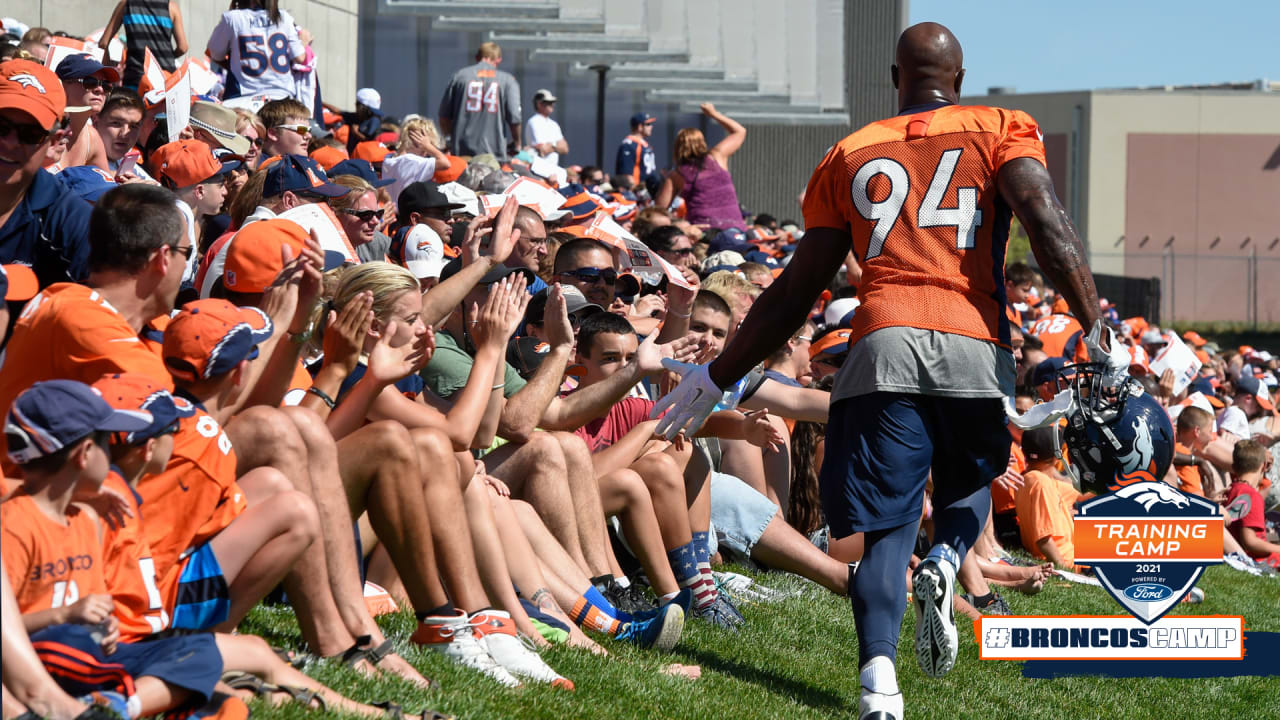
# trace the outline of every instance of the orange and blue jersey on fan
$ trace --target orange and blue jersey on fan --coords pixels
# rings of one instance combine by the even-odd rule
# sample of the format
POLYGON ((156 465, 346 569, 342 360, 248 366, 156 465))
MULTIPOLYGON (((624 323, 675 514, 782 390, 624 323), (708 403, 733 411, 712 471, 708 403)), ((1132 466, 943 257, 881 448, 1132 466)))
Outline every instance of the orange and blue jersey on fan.
POLYGON ((142 527, 141 498, 113 467, 104 483, 104 487, 113 491, 125 499, 132 516, 119 523, 105 523, 103 531, 103 570, 107 588, 115 603, 114 613, 119 623, 121 640, 134 641, 168 628, 170 616, 158 586, 154 560, 142 527))
POLYGON ((1030 333, 1041 340, 1044 352, 1051 357, 1062 357, 1073 363, 1089 362, 1088 349, 1084 342, 1084 329, 1080 322, 1070 315, 1059 313, 1054 313, 1036 321, 1032 326, 1030 333))
POLYGON ((870 123, 833 147, 813 174, 803 203, 806 228, 827 227, 851 232, 854 251, 864 270, 858 293, 862 303, 853 320, 852 342, 883 327, 905 326, 957 334, 1010 346, 1004 278, 1004 261, 1012 211, 999 195, 995 177, 1003 163, 1026 156, 1045 164, 1045 152, 1037 124, 1026 112, 989 107, 948 105, 870 123))

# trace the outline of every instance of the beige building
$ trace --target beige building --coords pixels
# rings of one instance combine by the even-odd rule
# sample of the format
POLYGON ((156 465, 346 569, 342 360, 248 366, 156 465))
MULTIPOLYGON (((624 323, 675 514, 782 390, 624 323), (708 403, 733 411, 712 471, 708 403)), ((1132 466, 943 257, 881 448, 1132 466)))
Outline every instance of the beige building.
MULTIPOLYGON (((357 54, 357 16, 360 0, 289 0, 281 4, 300 26, 307 28, 314 36, 313 48, 319 59, 318 69, 323 100, 343 107, 354 107, 357 54)), ((104 28, 116 3, 112 0, 5 0, 2 15, 14 18, 31 26, 41 26, 78 36, 82 36, 104 28)), ((192 54, 202 55, 212 30, 231 3, 226 0, 178 0, 192 54)))
POLYGON ((965 98, 965 102, 1020 109, 1029 112, 1042 127, 1051 172, 1060 197, 1088 246, 1093 267, 1101 273, 1162 279, 1162 320, 1280 322, 1280 83, 1261 82, 1238 87, 1107 90, 1037 94, 1000 94, 965 98))

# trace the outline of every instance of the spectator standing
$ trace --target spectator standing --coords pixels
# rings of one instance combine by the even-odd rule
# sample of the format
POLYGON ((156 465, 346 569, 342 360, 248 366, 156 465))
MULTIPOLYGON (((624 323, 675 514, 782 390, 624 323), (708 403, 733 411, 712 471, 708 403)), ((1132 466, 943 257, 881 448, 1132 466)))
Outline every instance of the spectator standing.
POLYGON ((539 89, 534 96, 535 113, 527 122, 525 128, 526 141, 541 157, 558 166, 560 155, 568 153, 569 147, 558 122, 551 118, 557 98, 549 89, 539 89))
POLYGON ((736 229, 746 231, 735 187, 728 170, 728 160, 741 146, 746 136, 746 129, 740 124, 716 110, 711 103, 702 103, 701 108, 703 113, 721 125, 728 135, 709 150, 703 133, 695 128, 685 128, 678 133, 673 154, 676 170, 667 176, 656 196, 656 204, 660 207, 668 207, 677 195, 684 198, 687 208, 687 219, 694 224, 706 225, 716 229, 736 229))
POLYGON ((42 288, 58 281, 82 280, 86 277, 89 246, 87 239, 91 206, 66 188, 41 167, 49 146, 70 136, 65 117, 65 96, 62 85, 50 70, 29 60, 10 60, 0 64, 0 156, 17 162, 6 162, 6 169, 0 177, 0 262, 29 265, 34 270, 42 288))
POLYGON ((439 125, 444 134, 450 137, 451 154, 471 156, 488 153, 503 161, 511 157, 512 149, 521 146, 521 124, 520 89, 515 77, 497 68, 502 61, 501 48, 494 42, 484 42, 476 52, 476 64, 464 68, 455 73, 443 96, 439 110, 439 125))
POLYGON ((380 92, 373 88, 360 88, 356 94, 356 108, 354 112, 343 111, 335 106, 325 104, 326 109, 340 115, 342 120, 349 128, 346 141, 347 153, 352 153, 358 143, 375 139, 381 127, 383 117, 380 92))
MULTIPOLYGON (((296 87, 292 72, 292 64, 305 62, 306 49, 299 37, 293 18, 278 6, 278 0, 232 0, 231 10, 223 13, 208 42, 207 53, 212 61, 225 65, 229 72, 225 98, 262 95, 274 99, 293 98, 296 87)), ((310 112, 304 107, 304 122, 310 122, 310 112)))
POLYGON ((662 183, 662 178, 657 169, 656 156, 648 141, 652 134, 656 121, 656 117, 646 112, 639 112, 632 116, 630 123, 631 133, 624 138, 617 152, 614 174, 630 176, 635 185, 644 184, 651 194, 655 194, 662 183))
POLYGON ((160 67, 168 73, 177 69, 177 58, 187 52, 188 44, 180 8, 173 0, 119 0, 101 36, 100 46, 104 49, 106 65, 116 65, 119 59, 111 58, 110 42, 123 27, 125 34, 125 64, 123 86, 136 91, 144 74, 145 51, 149 48, 160 67))

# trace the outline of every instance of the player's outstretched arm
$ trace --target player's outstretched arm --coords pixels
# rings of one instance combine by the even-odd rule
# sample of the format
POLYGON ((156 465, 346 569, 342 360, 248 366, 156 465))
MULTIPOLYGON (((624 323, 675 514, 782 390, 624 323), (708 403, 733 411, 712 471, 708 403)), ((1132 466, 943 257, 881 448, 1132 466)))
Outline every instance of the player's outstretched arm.
POLYGON ((1066 211, 1057 199, 1051 178, 1045 166, 1034 159, 1025 157, 1012 160, 1001 166, 998 176, 999 191, 1026 230, 1037 261, 1050 281, 1066 299, 1072 312, 1085 329, 1092 327, 1100 315, 1097 293, 1083 245, 1066 211))
POLYGON ((758 298, 732 340, 717 359, 709 367, 710 379, 723 389, 735 382, 784 344, 804 322, 818 297, 827 286, 849 251, 851 238, 847 231, 830 228, 814 228, 807 231, 786 269, 758 298))

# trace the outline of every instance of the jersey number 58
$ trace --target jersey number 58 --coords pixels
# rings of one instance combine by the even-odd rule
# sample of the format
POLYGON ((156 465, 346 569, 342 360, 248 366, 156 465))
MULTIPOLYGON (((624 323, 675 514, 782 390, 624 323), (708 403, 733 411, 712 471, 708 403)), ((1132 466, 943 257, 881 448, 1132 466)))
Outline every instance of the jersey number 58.
MULTIPOLYGON (((864 219, 875 222, 864 260, 869 260, 879 256, 882 252, 885 241, 897 222, 909 193, 910 177, 906 168, 898 161, 888 158, 877 158, 864 163, 855 173, 852 183, 852 199, 856 209, 864 219), (873 201, 868 190, 871 179, 882 174, 889 182, 888 194, 882 201, 873 201)), ((975 229, 982 225, 983 213, 977 206, 977 187, 957 188, 957 206, 953 208, 940 207, 954 174, 962 149, 957 148, 944 151, 941 155, 926 193, 917 212, 917 226, 921 228, 951 226, 956 228, 956 248, 962 250, 975 247, 975 229)))

